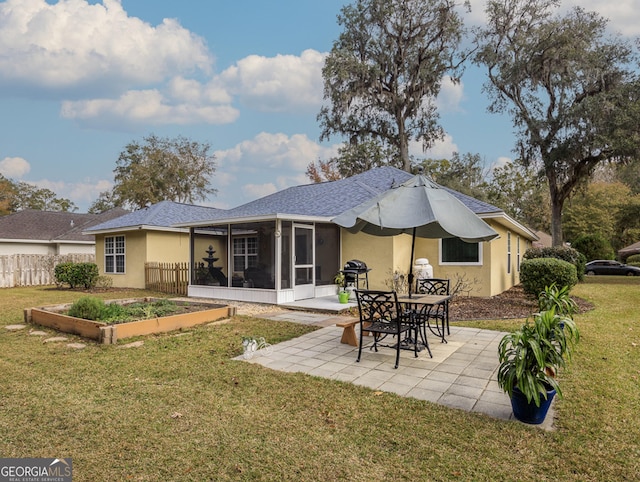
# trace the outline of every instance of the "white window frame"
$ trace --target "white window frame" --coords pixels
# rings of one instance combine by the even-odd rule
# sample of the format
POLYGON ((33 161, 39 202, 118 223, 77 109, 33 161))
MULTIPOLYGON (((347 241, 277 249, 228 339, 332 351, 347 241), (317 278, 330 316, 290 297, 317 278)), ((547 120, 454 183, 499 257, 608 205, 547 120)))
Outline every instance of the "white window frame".
MULTIPOLYGON (((258 255, 258 236, 237 236, 233 238, 232 247, 232 254, 233 272, 243 272, 250 266, 249 261, 249 257, 257 259, 258 255), (241 256, 244 260, 244 268, 241 270, 236 270, 235 259, 241 256), (248 242, 250 239, 254 240, 255 246, 255 251, 250 253, 248 251, 248 242), (242 252, 236 253, 236 241, 242 241, 242 252)), ((258 263, 254 263, 254 267, 255 265, 258 263)))
POLYGON ((476 244, 478 248, 478 262, 447 262, 443 261, 443 246, 442 244, 444 240, 440 238, 439 243, 439 264, 445 266, 483 266, 483 242, 475 243, 470 244, 476 244))
POLYGON ((520 248, 520 238, 519 234, 516 238, 516 246, 517 250, 516 259, 516 268, 517 272, 520 272, 520 266, 521 258, 520 253, 521 255, 520 248))
POLYGON ((105 236, 104 241, 104 272, 110 274, 126 274, 126 240, 124 235, 116 235, 112 236, 105 236), (108 272, 107 268, 108 264, 107 259, 112 257, 112 270, 108 272), (118 270, 119 265, 117 259, 122 258, 122 270, 118 270), (111 240, 112 246, 110 249, 108 246, 108 241, 111 240))
POLYGON ((511 274, 512 253, 511 246, 511 232, 508 231, 507 234, 507 274, 511 274))

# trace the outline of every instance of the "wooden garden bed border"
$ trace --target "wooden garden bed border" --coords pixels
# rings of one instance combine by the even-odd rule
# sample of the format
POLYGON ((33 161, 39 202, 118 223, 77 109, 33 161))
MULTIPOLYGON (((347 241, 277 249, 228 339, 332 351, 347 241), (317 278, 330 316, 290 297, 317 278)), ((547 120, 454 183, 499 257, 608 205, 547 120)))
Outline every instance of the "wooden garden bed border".
MULTIPOLYGON (((109 324, 77 318, 62 314, 60 311, 66 311, 70 308, 71 304, 24 309, 24 319, 26 323, 32 323, 51 328, 67 333, 75 334, 85 338, 92 339, 103 344, 116 344, 118 340, 138 336, 174 331, 233 316, 236 314, 236 307, 230 306, 212 305, 216 308, 194 312, 117 324, 109 324)), ((115 302, 123 304, 135 302, 148 302, 156 300, 152 298, 129 300, 109 300, 115 302)), ((181 300, 178 302, 202 305, 206 304, 201 301, 193 302, 181 300)))

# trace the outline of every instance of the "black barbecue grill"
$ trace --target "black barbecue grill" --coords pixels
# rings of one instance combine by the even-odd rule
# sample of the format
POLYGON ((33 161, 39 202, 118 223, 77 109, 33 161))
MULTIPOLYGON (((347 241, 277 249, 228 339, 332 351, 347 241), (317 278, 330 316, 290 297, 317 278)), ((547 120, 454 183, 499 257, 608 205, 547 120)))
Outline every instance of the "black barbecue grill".
POLYGON ((353 286, 359 289, 362 281, 365 289, 368 289, 368 272, 372 270, 366 266, 366 262, 354 259, 345 263, 344 268, 341 272, 345 275, 345 286, 353 286))

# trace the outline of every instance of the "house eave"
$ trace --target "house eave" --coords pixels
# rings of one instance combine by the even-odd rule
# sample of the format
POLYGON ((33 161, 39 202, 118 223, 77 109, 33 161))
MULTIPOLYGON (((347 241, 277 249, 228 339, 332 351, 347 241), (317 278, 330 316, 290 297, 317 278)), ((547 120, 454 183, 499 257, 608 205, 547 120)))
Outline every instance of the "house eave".
POLYGON ((334 216, 314 216, 294 214, 275 213, 274 214, 251 216, 245 216, 226 218, 218 218, 213 220, 179 223, 172 225, 177 228, 192 228, 205 227, 215 225, 234 224, 254 222, 261 222, 279 220, 283 220, 297 222, 318 222, 322 223, 329 222, 334 216))
POLYGON ((187 233, 190 231, 188 229, 169 226, 140 225, 139 225, 134 226, 129 226, 112 228, 92 231, 86 231, 82 234, 91 235, 95 235, 117 233, 123 232, 142 231, 140 230, 153 231, 171 232, 182 233, 187 233))
POLYGON ((492 213, 478 214, 479 217, 484 220, 492 219, 505 221, 512 226, 514 231, 526 237, 532 241, 536 241, 539 239, 538 236, 529 229, 505 213, 503 212, 496 212, 492 213))
POLYGON ((66 245, 75 245, 82 244, 89 245, 93 245, 96 243, 93 241, 77 240, 67 240, 35 239, 4 238, 0 238, 0 243, 12 243, 27 244, 66 245))

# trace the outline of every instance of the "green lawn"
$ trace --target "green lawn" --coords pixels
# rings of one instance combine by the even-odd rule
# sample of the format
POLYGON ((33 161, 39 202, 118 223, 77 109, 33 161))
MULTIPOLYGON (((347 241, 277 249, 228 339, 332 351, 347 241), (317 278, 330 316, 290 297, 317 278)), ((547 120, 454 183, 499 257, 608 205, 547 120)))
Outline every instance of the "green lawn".
MULTIPOLYGON (((238 317, 225 324, 199 327, 178 336, 171 334, 145 338, 143 347, 126 349, 87 342, 87 348, 77 351, 60 344, 46 344, 26 331, 8 332, 3 326, 22 322, 22 308, 73 301, 84 293, 42 288, 0 289, 0 457, 73 457, 74 481, 295 480, 520 480, 585 481, 640 480, 640 279, 595 277, 574 288, 573 293, 594 303, 595 310, 575 317, 583 336, 570 366, 560 374, 566 399, 556 402, 557 430, 550 432, 516 422, 508 422, 308 375, 276 372, 256 365, 230 359, 242 352, 242 335, 264 336, 271 344, 303 333, 311 329, 302 325, 238 317)), ((484 328, 517 327, 519 322, 481 322, 484 328)), ((100 296, 112 298, 137 296, 130 291, 100 296)))

